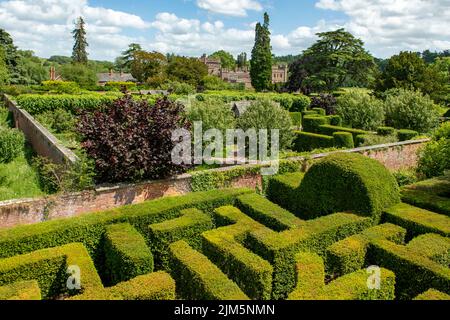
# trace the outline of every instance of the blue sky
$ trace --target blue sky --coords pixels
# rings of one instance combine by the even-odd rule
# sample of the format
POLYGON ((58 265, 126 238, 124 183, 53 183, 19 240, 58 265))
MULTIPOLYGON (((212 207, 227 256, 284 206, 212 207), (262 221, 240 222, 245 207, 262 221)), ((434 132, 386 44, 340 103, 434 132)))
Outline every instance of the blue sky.
POLYGON ((343 27, 364 41, 368 50, 378 57, 387 57, 402 50, 439 50, 450 49, 450 0, 126 0, 1 0, 0 5, 0 26, 12 34, 17 45, 22 49, 30 49, 40 56, 70 55, 72 43, 70 32, 75 18, 80 15, 85 17, 87 23, 90 58, 112 60, 132 42, 141 43, 145 49, 169 52, 190 56, 196 56, 222 49, 230 51, 235 55, 243 51, 250 52, 254 37, 254 24, 262 19, 263 12, 267 11, 271 18, 272 43, 274 54, 299 54, 316 40, 316 33, 343 27))

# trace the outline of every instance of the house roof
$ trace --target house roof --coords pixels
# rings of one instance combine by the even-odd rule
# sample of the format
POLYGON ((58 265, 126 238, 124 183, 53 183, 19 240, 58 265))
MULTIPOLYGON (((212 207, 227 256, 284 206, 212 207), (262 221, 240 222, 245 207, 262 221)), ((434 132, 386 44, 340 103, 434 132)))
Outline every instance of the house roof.
POLYGON ((129 73, 98 73, 97 75, 98 81, 102 83, 111 82, 137 82, 137 80, 129 73))
POLYGON ((236 116, 239 117, 243 115, 247 110, 250 105, 251 107, 252 101, 237 101, 231 103, 231 107, 236 116))

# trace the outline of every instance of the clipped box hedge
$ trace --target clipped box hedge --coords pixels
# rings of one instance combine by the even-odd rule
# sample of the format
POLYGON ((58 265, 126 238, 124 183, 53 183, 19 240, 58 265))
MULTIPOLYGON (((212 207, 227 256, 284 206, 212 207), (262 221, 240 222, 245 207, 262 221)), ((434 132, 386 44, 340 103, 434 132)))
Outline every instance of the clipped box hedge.
POLYGON ((247 300, 248 298, 234 282, 229 279, 221 270, 203 255, 192 248, 184 241, 179 241, 170 245, 171 266, 172 274, 176 281, 177 295, 185 299, 194 300, 247 300))
POLYGON ((115 100, 121 97, 121 94, 112 93, 106 94, 101 94, 89 93, 91 94, 71 95, 67 94, 53 95, 43 95, 31 94, 21 95, 16 98, 18 106, 27 111, 34 116, 49 111, 53 111, 57 109, 63 109, 75 113, 81 110, 95 110, 105 105, 109 105, 115 100))
POLYGON ((205 231, 210 230, 214 227, 213 221, 209 215, 204 213, 197 209, 185 209, 180 212, 180 217, 171 220, 167 220, 159 223, 150 225, 148 229, 148 237, 152 253, 155 255, 156 265, 159 268, 163 268, 169 271, 169 248, 170 244, 178 241, 183 240, 190 244, 195 249, 200 250, 202 243, 201 233, 205 231))
POLYGON ((352 134, 355 141, 358 135, 362 135, 370 133, 370 132, 362 130, 349 128, 339 126, 327 125, 321 125, 319 128, 319 133, 332 136, 335 132, 348 132, 352 134))
POLYGON ((413 130, 402 129, 397 131, 397 134, 399 141, 407 141, 412 140, 417 136, 420 134, 418 132, 413 130))
POLYGON ((299 112, 291 112, 289 113, 294 127, 299 128, 302 126, 302 114, 299 112))
POLYGON ((117 224, 109 226, 106 229, 104 250, 105 252, 105 260, 104 265, 108 278, 108 283, 114 285, 120 282, 127 281, 138 276, 153 272, 153 256, 150 250, 147 246, 144 237, 134 228, 129 224, 117 224))
POLYGON ((295 135, 293 143, 293 149, 298 152, 311 151, 315 149, 330 148, 334 146, 334 138, 331 136, 324 135, 306 132, 298 131, 293 132, 295 135))
POLYGON ((297 212, 296 190, 299 186, 304 176, 304 172, 294 172, 275 176, 270 178, 268 182, 266 193, 269 200, 275 203, 292 212, 297 212))
POLYGON ((327 117, 319 115, 308 115, 304 116, 302 121, 303 131, 310 133, 320 133, 320 126, 325 125, 329 125, 330 121, 327 117))
POLYGON ((352 133, 347 132, 337 132, 333 133, 334 142, 334 146, 338 148, 340 148, 353 149, 355 146, 352 133))

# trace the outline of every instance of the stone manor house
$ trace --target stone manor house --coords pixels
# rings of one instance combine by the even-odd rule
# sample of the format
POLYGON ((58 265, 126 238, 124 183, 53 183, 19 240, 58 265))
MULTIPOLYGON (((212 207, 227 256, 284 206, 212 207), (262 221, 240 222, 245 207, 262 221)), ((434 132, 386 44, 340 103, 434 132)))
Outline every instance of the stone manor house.
MULTIPOLYGON (((209 75, 213 75, 218 77, 227 82, 232 83, 244 83, 246 88, 252 88, 250 74, 248 68, 245 68, 233 70, 229 70, 222 68, 221 61, 219 58, 209 58, 205 53, 200 59, 208 68, 209 75)), ((278 65, 272 67, 272 81, 274 84, 279 83, 286 83, 288 79, 288 65, 278 65)))

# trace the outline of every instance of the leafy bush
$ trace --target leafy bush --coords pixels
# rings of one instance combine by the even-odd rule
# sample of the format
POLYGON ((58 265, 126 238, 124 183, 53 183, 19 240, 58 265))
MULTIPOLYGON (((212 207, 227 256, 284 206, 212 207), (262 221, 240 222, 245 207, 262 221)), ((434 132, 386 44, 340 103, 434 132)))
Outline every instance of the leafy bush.
POLYGON ((190 129, 190 124, 183 115, 184 107, 178 103, 174 103, 166 99, 159 100, 155 106, 150 107, 146 101, 135 101, 130 97, 125 97, 114 102, 112 106, 105 110, 90 112, 82 112, 78 126, 78 131, 82 137, 82 146, 90 157, 95 160, 97 177, 100 181, 107 182, 134 181, 145 179, 162 179, 183 172, 187 169, 187 165, 177 165, 172 162, 171 154, 175 144, 172 140, 172 134, 175 129, 190 129))
POLYGON ((400 200, 398 185, 391 173, 381 164, 377 161, 358 154, 338 153, 324 158, 313 165, 305 175, 297 191, 298 213, 307 218, 311 218, 337 212, 353 211, 361 214, 371 216, 377 221, 380 217, 383 209, 399 202, 400 200))
POLYGON ((174 94, 181 95, 186 95, 195 94, 196 92, 196 88, 192 85, 187 83, 175 81, 169 81, 161 85, 162 89, 167 90, 174 94))
POLYGON ((389 127, 381 127, 377 128, 377 134, 383 136, 393 135, 395 132, 395 128, 389 127))
POLYGON ((320 131, 320 126, 323 125, 328 125, 330 120, 323 116, 315 115, 308 115, 304 117, 302 122, 303 126, 303 130, 306 132, 315 133, 319 133, 320 131))
POLYGON ((326 115, 333 115, 336 113, 336 109, 337 101, 334 95, 326 93, 322 93, 318 96, 312 97, 311 102, 311 107, 314 111, 315 108, 320 108, 326 111, 326 115))
POLYGON ((53 111, 48 111, 43 113, 36 116, 36 120, 48 128, 52 130, 56 133, 63 133, 72 131, 75 127, 76 121, 75 117, 69 111, 62 109, 57 109, 53 111))
POLYGON ((450 123, 445 123, 433 134, 433 140, 426 145, 419 153, 418 172, 423 175, 429 178, 443 175, 446 170, 450 170, 450 123))
POLYGON ((332 136, 322 135, 313 133, 296 131, 294 140, 293 145, 293 150, 298 152, 311 151, 315 149, 329 148, 334 146, 334 140, 332 136))
POLYGON ((326 111, 324 109, 320 108, 312 108, 311 110, 316 112, 318 115, 322 116, 326 116, 326 111))
POLYGON ((439 125, 439 114, 438 107, 429 97, 424 95, 418 91, 413 91, 402 89, 395 89, 387 92, 385 101, 386 121, 387 124, 396 128, 397 129, 408 129, 417 131, 420 133, 427 133, 439 125))
POLYGON ((335 126, 339 126, 339 127, 343 125, 343 122, 341 117, 337 115, 331 115, 326 117, 330 120, 329 121, 330 125, 335 126))
POLYGON ((302 114, 299 112, 290 112, 290 114, 294 127, 299 128, 302 126, 302 114))
POLYGON ((81 110, 95 110, 101 108, 102 106, 111 104, 111 103, 122 95, 113 93, 104 95, 91 93, 93 94, 77 95, 69 95, 65 94, 59 95, 37 95, 33 94, 27 95, 22 95, 16 98, 19 106, 29 112, 30 114, 35 115, 48 111, 54 111, 58 109, 63 109, 75 113, 81 110))
POLYGON ((420 134, 416 131, 412 130, 402 129, 403 130, 398 130, 397 134, 399 141, 406 141, 414 139, 414 137, 418 136, 420 134))
POLYGON ((96 85, 98 80, 95 71, 87 66, 82 64, 73 64, 69 63, 62 66, 60 70, 61 77, 67 81, 71 81, 76 83, 82 88, 88 88, 96 85))
POLYGON ((267 129, 270 138, 271 133, 270 131, 274 129, 278 129, 280 139, 279 144, 281 149, 287 149, 291 146, 293 138, 292 125, 292 121, 290 117, 289 112, 274 104, 269 100, 265 99, 263 100, 259 100, 252 104, 242 116, 238 119, 237 126, 245 131, 249 129, 256 129, 257 131, 261 129, 267 129))
POLYGON ((335 132, 333 135, 335 148, 336 147, 341 148, 351 149, 355 146, 352 133, 347 132, 335 132))
POLYGON ((348 124, 355 128, 366 130, 376 130, 376 128, 382 125, 384 120, 384 110, 382 101, 379 100, 367 93, 356 90, 349 90, 348 92, 337 99, 337 104, 336 113, 342 117, 344 123, 348 124))
POLYGON ((230 106, 220 101, 216 101, 209 99, 203 102, 198 101, 194 101, 191 106, 187 111, 189 119, 192 123, 198 121, 202 121, 203 128, 203 132, 212 129, 219 129, 224 135, 227 129, 234 129, 236 126, 236 120, 230 106))
POLYGON ((9 163, 17 157, 22 153, 24 149, 25 139, 23 133, 16 129, 6 128, 0 126, 0 163, 9 163))
POLYGON ((42 86, 45 91, 49 91, 58 93, 73 94, 78 93, 80 92, 80 88, 77 83, 68 81, 44 81, 43 83, 42 81, 42 86))
POLYGON ((417 182, 419 180, 415 171, 413 170, 402 169, 397 171, 393 172, 393 174, 397 181, 400 187, 413 184, 417 182))
POLYGON ((386 136, 368 133, 362 135, 358 135, 356 139, 356 145, 359 147, 363 147, 377 145, 385 144, 394 143, 399 141, 396 135, 395 134, 386 136))

